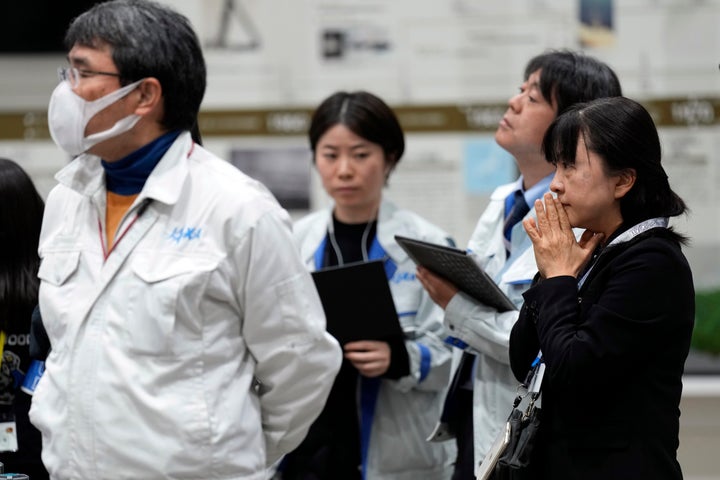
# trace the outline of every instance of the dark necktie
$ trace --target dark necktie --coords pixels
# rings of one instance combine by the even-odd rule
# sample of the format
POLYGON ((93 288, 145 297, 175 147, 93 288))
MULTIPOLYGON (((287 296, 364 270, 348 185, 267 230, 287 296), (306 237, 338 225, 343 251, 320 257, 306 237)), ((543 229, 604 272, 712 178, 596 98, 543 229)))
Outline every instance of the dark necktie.
POLYGON ((510 242, 512 227, 518 222, 523 219, 530 209, 525 200, 523 192, 517 189, 514 193, 514 200, 512 208, 506 218, 503 229, 504 235, 507 241, 510 242))
POLYGON ((504 243, 505 241, 505 253, 509 258, 510 254, 510 248, 512 245, 510 242, 510 235, 512 231, 512 227, 524 217, 530 209, 525 201, 525 196, 520 190, 516 190, 510 195, 513 195, 510 211, 505 219, 505 225, 503 225, 503 233, 505 236, 504 243))

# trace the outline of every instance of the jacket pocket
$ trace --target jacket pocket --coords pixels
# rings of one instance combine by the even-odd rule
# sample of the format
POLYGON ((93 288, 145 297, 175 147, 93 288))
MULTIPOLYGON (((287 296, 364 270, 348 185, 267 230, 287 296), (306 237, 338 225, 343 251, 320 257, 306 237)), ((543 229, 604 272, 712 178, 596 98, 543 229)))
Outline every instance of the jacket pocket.
POLYGON ((202 337, 202 318, 199 306, 209 273, 216 267, 217 262, 206 258, 156 254, 136 256, 131 263, 132 278, 129 280, 127 314, 124 320, 128 351, 136 354, 158 356, 181 355, 193 350, 202 337))
POLYGON ((75 305, 83 300, 80 295, 76 295, 77 281, 74 280, 80 264, 80 251, 44 251, 42 255, 42 260, 38 272, 38 277, 41 283, 40 307, 44 326, 54 350, 60 351, 64 349, 66 339, 65 334, 69 319, 76 311, 75 305))
POLYGON ((67 280, 77 269, 79 262, 80 251, 74 252, 46 252, 43 258, 38 272, 38 276, 41 280, 54 286, 62 286, 67 280))

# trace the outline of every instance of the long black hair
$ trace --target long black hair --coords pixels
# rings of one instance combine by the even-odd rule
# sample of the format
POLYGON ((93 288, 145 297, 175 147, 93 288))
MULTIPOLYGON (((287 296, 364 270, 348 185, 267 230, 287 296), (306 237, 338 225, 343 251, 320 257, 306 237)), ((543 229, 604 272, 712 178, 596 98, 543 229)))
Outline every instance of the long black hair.
POLYGON ((9 322, 16 318, 26 316, 29 324, 31 310, 37 303, 39 280, 37 276, 39 264, 38 245, 44 207, 44 202, 27 173, 14 161, 0 157, 0 222, 3 226, 0 230, 0 328, 6 330, 9 322))

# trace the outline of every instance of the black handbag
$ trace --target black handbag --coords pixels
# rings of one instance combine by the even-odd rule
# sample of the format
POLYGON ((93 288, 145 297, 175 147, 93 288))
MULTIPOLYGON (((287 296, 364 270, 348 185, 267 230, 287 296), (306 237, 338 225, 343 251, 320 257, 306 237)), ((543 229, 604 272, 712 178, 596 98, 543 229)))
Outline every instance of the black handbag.
POLYGON ((542 377, 544 373, 544 365, 539 355, 537 361, 533 365, 525 381, 518 386, 518 394, 513 403, 512 410, 503 429, 476 472, 476 480, 530 480, 536 478, 533 468, 532 459, 534 449, 537 441, 541 418, 541 408, 536 404, 540 398, 541 392, 542 377), (530 398, 524 409, 519 406, 526 397, 530 398))
POLYGON ((510 438, 508 444, 496 463, 491 480, 523 480, 536 478, 533 472, 531 459, 535 446, 540 425, 541 409, 534 404, 539 395, 533 399, 524 411, 514 408, 508 421, 510 425, 510 438))

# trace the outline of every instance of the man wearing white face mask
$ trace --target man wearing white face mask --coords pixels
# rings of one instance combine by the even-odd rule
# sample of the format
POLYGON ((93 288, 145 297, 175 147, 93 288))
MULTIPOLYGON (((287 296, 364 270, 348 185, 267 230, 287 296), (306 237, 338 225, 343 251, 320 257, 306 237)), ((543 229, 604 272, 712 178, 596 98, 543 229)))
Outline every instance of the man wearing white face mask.
POLYGON ((76 158, 56 176, 59 184, 48 196, 40 242, 40 308, 51 345, 45 372, 36 387, 30 417, 43 434, 43 460, 53 479, 141 478, 145 479, 190 478, 265 479, 267 468, 299 443, 322 408, 340 365, 341 353, 336 341, 326 333, 324 313, 310 276, 292 245, 289 217, 264 187, 192 141, 192 134, 205 88, 205 65, 198 41, 186 18, 157 3, 140 0, 118 0, 99 4, 74 20, 66 34, 70 66, 61 70, 61 83, 51 95, 48 126, 57 145, 76 158))
MULTIPOLYGON (((100 75, 115 76, 105 72, 95 72, 73 67, 64 67, 58 70, 62 80, 52 95, 48 113, 51 136, 57 145, 71 155, 75 156, 85 152, 98 143, 118 136, 132 129, 142 117, 137 114, 131 114, 117 121, 111 128, 85 136, 85 132, 91 119, 104 109, 126 96, 142 84, 142 80, 127 85, 109 93, 95 100, 89 101, 73 91, 87 82, 80 82, 83 75, 100 75)), ((82 54, 84 47, 73 47, 74 55, 82 54)))

